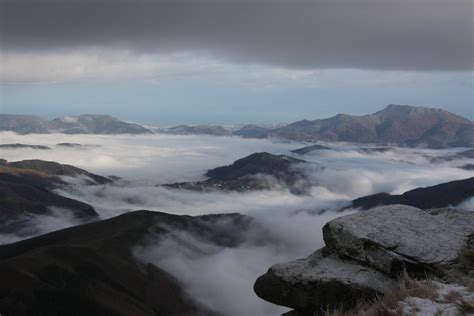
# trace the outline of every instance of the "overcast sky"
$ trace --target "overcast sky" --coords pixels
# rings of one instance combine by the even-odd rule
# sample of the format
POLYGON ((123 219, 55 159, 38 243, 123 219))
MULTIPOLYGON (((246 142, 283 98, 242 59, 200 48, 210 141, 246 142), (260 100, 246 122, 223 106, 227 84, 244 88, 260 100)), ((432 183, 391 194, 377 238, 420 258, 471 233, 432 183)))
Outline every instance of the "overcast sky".
POLYGON ((362 114, 376 111, 391 103, 440 107, 473 119, 474 18, 473 0, 318 0, 310 1, 246 0, 232 1, 177 0, 173 1, 151 0, 0 0, 0 110, 5 113, 35 114, 48 117, 59 115, 86 113, 104 113, 139 122, 165 124, 188 123, 274 123, 329 116, 340 112, 362 114))

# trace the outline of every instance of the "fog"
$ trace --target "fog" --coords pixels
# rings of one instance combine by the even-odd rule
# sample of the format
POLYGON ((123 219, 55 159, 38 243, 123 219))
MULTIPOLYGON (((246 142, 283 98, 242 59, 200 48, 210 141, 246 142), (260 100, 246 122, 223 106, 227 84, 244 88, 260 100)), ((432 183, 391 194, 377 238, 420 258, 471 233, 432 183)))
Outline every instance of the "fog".
POLYGON ((6 233, 0 233, 0 245, 16 242, 24 239, 69 227, 84 223, 84 222, 74 217, 74 215, 67 209, 55 207, 51 207, 48 214, 38 214, 26 215, 22 218, 8 222, 4 222, 1 224, 6 226, 10 224, 14 225, 20 222, 27 223, 29 224, 18 229, 14 232, 6 233))
MULTIPOLYGON (((338 216, 349 214, 352 210, 342 213, 330 212, 315 216, 304 212, 293 214, 283 211, 264 211, 250 213, 257 224, 250 229, 242 232, 244 242, 236 248, 220 247, 208 240, 185 231, 170 231, 165 238, 156 243, 156 237, 149 236, 148 245, 134 248, 134 255, 143 262, 152 262, 176 276, 187 288, 189 294, 201 303, 210 308, 228 315, 277 315, 289 309, 267 303, 256 296, 253 291, 253 285, 257 277, 263 274, 272 265, 279 262, 284 262, 308 255, 316 249, 323 246, 322 235, 322 226, 328 221, 338 216)), ((225 226, 229 224, 225 219, 215 225, 225 226)), ((232 226, 227 228, 232 231, 232 226)))
POLYGON ((125 211, 140 209, 147 209, 173 213, 193 215, 211 213, 260 211, 267 209, 293 210, 326 208, 334 203, 343 203, 361 196, 384 191, 398 194, 417 187, 426 186, 473 176, 474 172, 457 168, 468 161, 457 160, 432 164, 430 157, 445 156, 464 149, 448 150, 439 150, 399 148, 381 153, 365 153, 358 151, 356 145, 343 143, 329 144, 334 150, 321 150, 301 156, 293 154, 289 151, 307 145, 293 142, 276 142, 269 140, 244 139, 237 137, 154 135, 129 136, 68 135, 58 134, 21 136, 7 132, 0 134, 0 143, 23 143, 49 146, 53 150, 11 149, 2 149, 1 157, 10 161, 26 159, 45 159, 73 165, 104 176, 114 175, 123 178, 114 185, 102 186, 73 186, 57 192, 93 205, 103 217, 109 217, 125 211), (205 171, 211 168, 228 164, 251 153, 264 151, 277 154, 285 154, 316 163, 325 168, 306 168, 315 185, 306 196, 295 196, 283 187, 277 190, 243 193, 202 193, 166 189, 155 185, 178 182, 203 180, 205 171), (74 148, 55 146, 62 142, 77 143, 90 146, 74 148))
MULTIPOLYGON (((467 160, 457 160, 433 162, 433 158, 451 155, 464 149, 441 150, 397 148, 382 152, 363 152, 357 145, 340 143, 335 144, 325 143, 332 150, 320 150, 304 155, 291 154, 291 150, 303 147, 308 144, 291 142, 208 136, 145 135, 135 136, 62 135, 56 134, 22 136, 7 132, 0 134, 0 143, 19 143, 50 146, 51 150, 3 149, 0 157, 12 161, 27 159, 51 160, 76 166, 104 176, 114 175, 120 177, 114 184, 88 186, 66 179, 76 184, 55 190, 59 194, 91 204, 103 219, 134 210, 145 209, 178 214, 194 215, 236 212, 252 216, 264 230, 245 232, 244 241, 239 247, 221 247, 186 232, 172 231, 161 243, 154 242, 151 236, 147 247, 132 249, 139 260, 153 262, 172 274, 181 282, 192 297, 210 308, 228 315, 274 315, 286 310, 258 299, 251 289, 255 280, 273 264, 306 256, 323 245, 321 228, 327 221, 355 210, 349 210, 345 213, 335 212, 354 198, 379 192, 402 193, 411 189, 474 176, 474 171, 459 169, 467 160), (228 164, 251 153, 263 151, 288 155, 318 164, 318 168, 311 164, 299 165, 315 185, 305 195, 293 195, 288 188, 279 186, 271 190, 248 192, 197 192, 165 188, 158 185, 167 183, 204 180, 205 170, 228 164), (176 243, 176 235, 186 239, 195 252, 176 243), (87 146, 69 148, 55 145, 64 142, 83 144, 87 146), (269 236, 264 243, 255 241, 269 236)), ((23 234, 0 236, 1 242, 11 242, 28 236, 79 224, 71 216, 60 216, 57 212, 50 216, 38 216, 31 219, 34 230, 23 234)), ((474 211, 474 203, 472 199, 462 203, 459 207, 474 211)))

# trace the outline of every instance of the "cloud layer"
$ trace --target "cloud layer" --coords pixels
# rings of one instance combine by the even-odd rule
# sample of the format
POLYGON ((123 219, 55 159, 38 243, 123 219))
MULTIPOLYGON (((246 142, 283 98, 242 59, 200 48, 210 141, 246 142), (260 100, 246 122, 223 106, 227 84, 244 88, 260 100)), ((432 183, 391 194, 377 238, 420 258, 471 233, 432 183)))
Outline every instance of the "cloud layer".
POLYGON ((149 236, 149 242, 147 246, 136 247, 133 252, 139 260, 156 264, 177 277, 180 282, 185 285, 189 294, 205 306, 229 316, 248 315, 278 315, 289 310, 286 308, 270 304, 258 298, 254 293, 252 288, 256 278, 262 274, 272 265, 278 262, 285 262, 299 257, 306 256, 315 249, 323 246, 322 235, 322 226, 328 221, 334 218, 349 213, 328 213, 321 215, 311 215, 306 213, 290 214, 284 211, 268 210, 263 212, 251 213, 258 224, 247 231, 241 232, 242 244, 236 247, 220 247, 197 236, 184 231, 172 231, 157 244, 153 236, 149 236))
MULTIPOLYGON (((319 210, 336 209, 359 196, 384 191, 400 193, 410 189, 473 176, 474 172, 456 168, 468 161, 457 160, 433 164, 428 157, 445 156, 462 149, 444 150, 404 149, 398 148, 385 152, 365 153, 357 150, 357 146, 350 144, 328 144, 335 150, 320 150, 302 158, 322 165, 326 169, 312 168, 304 169, 316 184, 307 196, 295 196, 284 188, 266 191, 239 193, 214 192, 204 193, 166 189, 154 185, 169 182, 202 180, 205 170, 230 163, 253 152, 266 151, 276 154, 290 154, 291 150, 305 146, 300 143, 275 143, 269 140, 244 139, 236 137, 153 135, 130 136, 67 135, 61 134, 19 136, 9 132, 0 133, 0 143, 24 143, 50 146, 53 150, 11 149, 2 151, 1 158, 16 160, 37 158, 71 164, 104 175, 116 175, 124 178, 115 185, 91 186, 76 185, 57 192, 93 205, 104 219, 130 210, 145 209, 191 215, 238 212, 252 216, 262 229, 243 231, 244 243, 235 248, 220 247, 184 231, 173 231, 159 243, 149 235, 149 246, 132 249, 139 260, 155 263, 176 277, 192 297, 209 307, 226 315, 274 315, 287 310, 259 299, 251 290, 255 279, 275 263, 288 261, 305 256, 323 245, 321 229, 326 222, 345 213, 327 212, 321 214, 319 210), (78 143, 91 146, 68 148, 54 145, 63 142, 78 143), (177 239, 186 240, 188 248, 176 243, 177 239)), ((35 230, 22 235, 0 235, 0 242, 10 242, 36 234, 78 224, 73 218, 54 213, 50 216, 38 216, 28 219, 35 230)), ((474 211, 472 199, 463 203, 462 207, 474 211)))
POLYGON ((180 52, 192 52, 204 55, 217 56, 236 62, 273 65, 299 69, 334 68, 390 69, 403 70, 469 70, 473 68, 473 33, 472 0, 439 1, 413 0, 381 0, 253 1, 186 1, 146 0, 132 1, 88 0, 84 1, 32 0, 7 0, 0 3, 1 20, 0 37, 3 50, 12 52, 53 51, 63 51, 90 48, 125 49, 140 54, 164 54, 180 52))
POLYGON ((231 163, 254 152, 266 152, 291 155, 290 151, 305 145, 298 143, 279 143, 268 140, 244 139, 237 137, 154 135, 131 136, 65 135, 30 135, 22 136, 4 131, 0 138, 2 143, 21 143, 45 145, 54 149, 47 151, 26 149, 2 150, 2 157, 10 161, 33 158, 56 161, 77 166, 98 174, 121 176, 122 180, 111 186, 74 186, 61 193, 94 205, 104 218, 113 216, 127 210, 146 209, 173 213, 194 215, 210 213, 241 212, 257 212, 267 210, 317 210, 346 203, 354 198, 379 192, 402 193, 417 187, 433 185, 443 182, 471 177, 474 172, 458 168, 468 161, 453 161, 434 164, 426 157, 449 155, 454 150, 432 150, 399 148, 381 153, 365 153, 358 151, 356 145, 344 144, 329 144, 335 149, 317 151, 304 157, 296 156, 321 165, 325 169, 313 168, 305 169, 315 186, 309 191, 310 195, 294 196, 285 187, 269 191, 238 193, 213 192, 204 193, 173 190, 155 186, 160 184, 202 180, 206 170, 231 163), (61 142, 79 143, 92 146, 69 148, 54 146, 61 142))

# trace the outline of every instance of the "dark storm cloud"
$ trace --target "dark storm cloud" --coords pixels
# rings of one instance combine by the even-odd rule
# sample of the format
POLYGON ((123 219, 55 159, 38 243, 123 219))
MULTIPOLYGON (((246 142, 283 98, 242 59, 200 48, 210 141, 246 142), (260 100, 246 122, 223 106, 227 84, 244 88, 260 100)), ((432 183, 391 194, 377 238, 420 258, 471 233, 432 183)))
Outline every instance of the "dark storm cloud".
POLYGON ((68 0, 1 0, 1 46, 3 50, 14 52, 67 49, 90 47, 129 49, 138 53, 198 52, 228 59, 237 62, 271 64, 285 67, 300 68, 352 68, 418 70, 473 70, 473 2, 460 0, 443 1, 433 0, 378 0, 252 1, 188 1, 180 0, 176 1, 68 0))

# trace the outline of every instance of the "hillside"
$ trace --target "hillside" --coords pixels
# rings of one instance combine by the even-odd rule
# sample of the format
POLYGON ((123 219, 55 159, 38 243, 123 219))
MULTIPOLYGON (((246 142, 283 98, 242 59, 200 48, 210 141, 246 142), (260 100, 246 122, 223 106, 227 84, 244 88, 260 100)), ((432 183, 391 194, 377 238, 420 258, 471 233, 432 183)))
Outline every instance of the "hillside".
POLYGON ((246 191, 271 189, 279 186, 286 187, 292 192, 299 194, 303 193, 310 188, 309 181, 302 169, 297 167, 308 162, 283 155, 275 155, 264 152, 252 154, 236 161, 231 165, 219 167, 209 170, 205 175, 208 179, 198 182, 176 183, 166 185, 167 187, 200 191, 207 190, 246 191))
POLYGON ((300 121, 274 130, 269 133, 269 137, 277 137, 291 140, 311 142, 322 141, 338 141, 362 143, 370 143, 405 146, 426 146, 434 148, 453 147, 469 147, 474 146, 474 125, 472 121, 444 110, 404 105, 390 105, 376 113, 360 116, 355 116, 344 114, 339 114, 333 117, 326 119, 300 121))
MULTIPOLYGON (((236 214, 205 216, 198 217, 180 216, 157 212, 145 211, 136 211, 110 219, 58 231, 12 244, 0 246, 0 313, 7 315, 31 314, 52 315, 80 315, 216 315, 187 296, 179 282, 172 276, 154 264, 142 261, 134 256, 133 249, 137 246, 149 246, 148 241, 154 237, 157 241, 171 231, 177 230, 184 231, 216 246, 233 247, 241 243, 240 232, 247 229, 253 224, 250 218, 236 214)), ((181 247, 189 247, 190 251, 195 251, 184 238, 180 243, 181 247)))
POLYGON ((0 131, 12 131, 21 134, 30 134, 34 133, 41 134, 53 133, 76 134, 142 134, 151 133, 149 130, 137 124, 125 122, 113 117, 105 115, 90 115, 68 116, 59 117, 50 121, 35 116, 19 115, 14 115, 0 114, 0 131))

